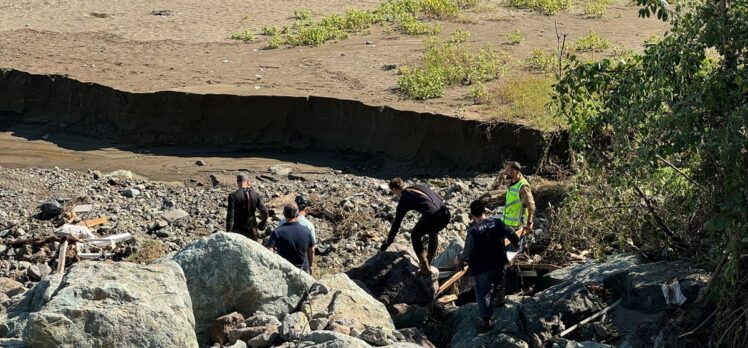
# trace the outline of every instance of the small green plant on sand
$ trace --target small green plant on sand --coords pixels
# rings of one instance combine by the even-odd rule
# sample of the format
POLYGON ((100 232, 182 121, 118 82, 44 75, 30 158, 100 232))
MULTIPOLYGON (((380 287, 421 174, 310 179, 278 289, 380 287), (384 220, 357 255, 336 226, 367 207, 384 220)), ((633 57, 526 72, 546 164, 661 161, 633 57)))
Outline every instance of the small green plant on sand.
POLYGON ((524 36, 520 30, 515 29, 507 35, 507 40, 509 44, 514 45, 519 44, 524 40, 524 36))
POLYGON ((432 37, 427 44, 427 48, 421 63, 413 67, 404 67, 400 69, 400 76, 397 81, 401 91, 408 97, 414 99, 429 99, 442 96, 446 87, 453 86, 458 84, 469 85, 476 83, 494 80, 506 71, 506 63, 499 53, 490 46, 485 46, 476 53, 472 52, 469 47, 461 43, 448 41, 444 42, 432 37))
POLYGON ((461 43, 466 41, 470 38, 471 34, 469 31, 467 31, 460 29, 458 29, 450 35, 450 42, 455 43, 461 43))
POLYGON ((611 4, 611 0, 592 0, 585 4, 583 10, 584 14, 590 17, 599 18, 603 18, 607 13, 608 6, 611 4))
POLYGON ((546 15, 551 15, 556 13, 562 10, 568 9, 571 4, 571 0, 507 0, 507 4, 512 7, 530 9, 530 10, 539 12, 546 15))
POLYGON ((591 51, 597 52, 605 50, 611 47, 611 45, 609 41, 593 31, 590 31, 588 34, 578 39, 574 44, 575 50, 580 52, 591 51))
POLYGON ((234 40, 239 40, 243 41, 248 42, 254 41, 255 38, 253 33, 249 30, 245 30, 245 31, 234 33, 229 37, 234 40))
POLYGON ((303 9, 298 9, 294 10, 294 18, 297 20, 302 21, 306 21, 311 19, 311 13, 309 10, 303 9))
POLYGON ((558 57, 555 51, 547 51, 540 49, 533 49, 531 57, 526 60, 529 69, 537 72, 544 73, 550 73, 556 70, 557 66, 557 62, 558 57))
POLYGON ((468 95, 472 100, 474 104, 484 104, 488 102, 490 98, 490 95, 488 90, 484 84, 480 82, 468 87, 468 95))
POLYGON ((280 31, 277 26, 266 26, 262 28, 262 35, 269 36, 275 36, 279 35, 280 31))

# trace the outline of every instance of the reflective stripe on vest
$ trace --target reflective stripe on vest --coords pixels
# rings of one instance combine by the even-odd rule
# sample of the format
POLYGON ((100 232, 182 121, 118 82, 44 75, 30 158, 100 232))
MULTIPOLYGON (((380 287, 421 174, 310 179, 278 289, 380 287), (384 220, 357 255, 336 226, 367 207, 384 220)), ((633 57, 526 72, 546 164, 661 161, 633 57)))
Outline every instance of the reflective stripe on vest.
POLYGON ((528 183, 523 176, 519 181, 508 188, 506 195, 506 201, 503 214, 503 221, 507 226, 515 228, 520 226, 524 217, 527 213, 521 202, 520 191, 522 187, 529 184, 528 183))

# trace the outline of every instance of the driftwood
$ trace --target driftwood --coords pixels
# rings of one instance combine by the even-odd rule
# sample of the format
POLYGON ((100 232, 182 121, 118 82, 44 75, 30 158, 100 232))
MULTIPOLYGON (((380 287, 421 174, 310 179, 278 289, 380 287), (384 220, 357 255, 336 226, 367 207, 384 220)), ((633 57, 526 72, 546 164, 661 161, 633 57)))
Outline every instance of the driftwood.
POLYGON ((66 238, 60 246, 59 251, 58 261, 57 268, 57 273, 61 274, 62 273, 64 272, 65 265, 68 246, 68 242, 66 238))
POLYGON ((458 296, 453 294, 449 294, 451 295, 446 295, 436 300, 437 304, 443 305, 448 303, 456 301, 458 298, 458 296))
POLYGON ((587 323, 601 316, 617 306, 623 300, 620 297, 616 302, 602 310, 591 316, 585 319, 573 326, 561 332, 559 336, 562 337, 577 329, 578 327, 587 323))
POLYGON ((467 273, 469 267, 465 266, 462 270, 457 272, 448 279, 444 284, 440 285, 436 293, 436 296, 438 296, 447 289, 453 284, 461 278, 467 273))

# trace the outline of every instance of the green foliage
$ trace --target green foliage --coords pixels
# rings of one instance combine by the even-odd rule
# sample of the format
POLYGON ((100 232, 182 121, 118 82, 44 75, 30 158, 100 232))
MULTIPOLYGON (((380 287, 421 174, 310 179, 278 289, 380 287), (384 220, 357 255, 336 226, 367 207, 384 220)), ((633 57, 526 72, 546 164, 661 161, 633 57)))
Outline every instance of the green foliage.
POLYGON ((311 13, 309 10, 303 9, 297 9, 295 10, 294 11, 294 18, 300 21, 307 21, 311 19, 311 13))
POLYGON ((279 35, 280 32, 277 26, 266 26, 261 29, 262 35, 269 36, 275 36, 279 35))
POLYGON ((592 0, 585 4, 583 10, 584 14, 591 17, 598 18, 603 18, 607 13, 608 6, 611 4, 612 0, 592 0))
POLYGON ((528 9, 542 13, 546 15, 551 15, 556 13, 562 10, 568 9, 571 4, 571 0, 507 0, 507 4, 512 7, 528 9))
POLYGON ((661 40, 661 36, 654 34, 645 39, 644 44, 646 46, 652 45, 656 45, 661 40))
MULTIPOLYGON (((723 10, 714 2, 683 2, 668 10, 657 0, 638 0, 642 18, 655 14, 662 20, 672 19, 670 31, 661 39, 647 44, 643 53, 622 59, 607 59, 591 64, 575 62, 555 88, 554 107, 569 124, 569 134, 579 172, 574 189, 566 206, 558 211, 554 234, 568 237, 581 236, 575 243, 605 252, 609 249, 637 250, 653 257, 670 256, 689 256, 715 268, 711 297, 716 309, 715 317, 700 331, 711 343, 677 342, 690 346, 747 346, 744 317, 748 316, 748 188, 748 57, 748 0, 723 1, 723 10)), ((703 318, 684 327, 695 327, 703 318)))
POLYGON ((230 36, 230 39, 243 41, 248 42, 254 41, 255 38, 253 33, 249 30, 245 30, 245 31, 234 33, 230 36))
POLYGON ((370 28, 374 25, 380 25, 389 31, 394 27, 401 32, 410 35, 439 34, 442 28, 438 23, 429 24, 423 20, 430 19, 456 19, 460 14, 460 9, 474 6, 478 0, 386 0, 374 9, 370 10, 349 9, 343 15, 337 14, 330 14, 322 17, 317 21, 313 20, 310 11, 299 9, 294 11, 295 24, 291 27, 285 26, 278 31, 276 26, 263 28, 262 33, 267 36, 273 36, 266 48, 276 48, 284 45, 293 47, 301 45, 316 46, 331 40, 338 40, 347 38, 349 34, 362 32, 370 28))
POLYGON ((455 43, 461 43, 466 41, 470 38, 471 34, 469 31, 467 31, 460 29, 458 29, 450 35, 450 42, 455 43))
POLYGON ((529 69, 536 72, 545 73, 550 73, 556 71, 558 67, 558 54, 554 51, 547 51, 540 49, 533 49, 531 57, 526 60, 529 69))
POLYGON ((400 70, 401 75, 398 79, 398 84, 401 91, 411 98, 421 100, 441 97, 445 91, 446 85, 442 72, 437 69, 418 68, 412 69, 404 67, 400 70))
POLYGON ((490 98, 490 95, 488 90, 483 83, 478 82, 468 88, 468 95, 472 100, 474 104, 483 104, 488 102, 490 98))
POLYGON ((507 39, 508 43, 514 45, 519 44, 524 40, 524 36, 520 30, 516 29, 515 29, 507 35, 507 39))
POLYGON ((594 31, 590 31, 587 35, 580 38, 574 43, 574 47, 576 51, 593 51, 597 52, 605 50, 611 47, 610 42, 606 39, 602 37, 594 31))
POLYGON ((402 76, 397 80, 402 92, 407 96, 414 99, 429 99, 441 96, 446 87, 461 84, 469 85, 475 83, 493 80, 506 71, 506 64, 498 52, 489 46, 485 46, 479 50, 477 54, 472 53, 468 47, 458 42, 443 42, 433 37, 427 44, 427 48, 421 64, 416 67, 405 67, 401 69, 402 76))
POLYGON ((552 86, 556 80, 554 77, 546 75, 524 75, 512 76, 507 80, 502 82, 498 87, 491 95, 492 102, 496 104, 496 110, 499 118, 513 122, 517 122, 521 120, 531 126, 541 129, 545 129, 549 130, 557 128, 564 123, 563 121, 553 117, 546 106, 551 100, 552 86))

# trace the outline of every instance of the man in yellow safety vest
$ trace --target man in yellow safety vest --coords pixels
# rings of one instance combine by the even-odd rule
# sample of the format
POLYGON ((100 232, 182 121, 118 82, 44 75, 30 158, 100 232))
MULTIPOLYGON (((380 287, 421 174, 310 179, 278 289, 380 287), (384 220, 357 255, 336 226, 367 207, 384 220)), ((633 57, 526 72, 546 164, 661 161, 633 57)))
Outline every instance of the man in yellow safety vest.
POLYGON ((505 176, 508 181, 508 185, 502 220, 506 226, 518 231, 524 228, 526 232, 532 232, 534 215, 536 209, 534 199, 529 184, 521 172, 521 165, 517 162, 508 162, 505 168, 505 176))

